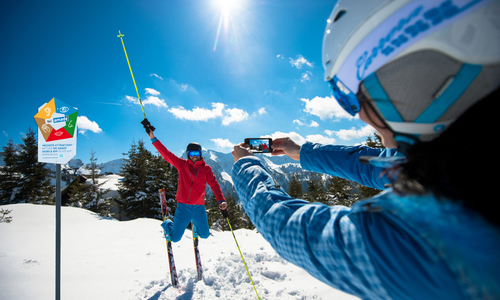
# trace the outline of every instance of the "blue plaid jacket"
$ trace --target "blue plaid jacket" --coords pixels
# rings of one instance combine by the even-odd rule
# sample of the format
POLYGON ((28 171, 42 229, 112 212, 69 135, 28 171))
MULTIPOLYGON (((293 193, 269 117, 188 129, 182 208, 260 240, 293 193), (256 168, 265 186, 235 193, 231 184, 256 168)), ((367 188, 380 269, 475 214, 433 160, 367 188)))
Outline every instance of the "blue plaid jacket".
MULTIPOLYGON (((276 186, 274 181, 256 157, 245 157, 236 162, 232 171, 232 177, 238 194, 247 214, 261 234, 283 258, 306 270, 313 276, 335 288, 365 299, 500 299, 500 259, 497 252, 500 247, 500 234, 497 228, 493 228, 477 215, 452 202, 438 201, 430 195, 401 197, 388 190, 369 200, 356 203, 352 208, 341 206, 328 206, 292 198, 276 186)), ((363 183, 373 180, 372 186, 379 186, 387 180, 377 176, 356 175, 356 169, 361 167, 356 160, 366 149, 355 150, 351 147, 326 146, 306 144, 301 149, 301 164, 313 171, 325 171, 337 176, 331 169, 336 163, 355 166, 341 171, 345 176, 363 183)))

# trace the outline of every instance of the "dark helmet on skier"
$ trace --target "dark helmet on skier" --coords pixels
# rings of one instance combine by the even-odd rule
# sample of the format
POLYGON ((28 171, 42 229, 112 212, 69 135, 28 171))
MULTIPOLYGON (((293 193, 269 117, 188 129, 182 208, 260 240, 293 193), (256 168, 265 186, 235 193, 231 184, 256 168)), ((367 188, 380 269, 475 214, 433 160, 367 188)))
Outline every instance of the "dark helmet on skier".
POLYGON ((186 153, 188 158, 191 156, 200 156, 201 159, 202 155, 202 148, 200 144, 195 142, 191 142, 193 143, 189 143, 186 148, 186 153), (192 154, 196 154, 197 151, 199 155, 194 155, 192 154))
POLYGON ((436 138, 470 107, 500 86, 500 28, 498 24, 498 13, 500 9, 500 0, 485 1, 413 0, 338 0, 328 20, 324 34, 322 60, 325 71, 325 80, 330 83, 334 97, 347 112, 354 116, 363 104, 368 104, 391 131, 401 150, 420 141, 430 141, 436 138))

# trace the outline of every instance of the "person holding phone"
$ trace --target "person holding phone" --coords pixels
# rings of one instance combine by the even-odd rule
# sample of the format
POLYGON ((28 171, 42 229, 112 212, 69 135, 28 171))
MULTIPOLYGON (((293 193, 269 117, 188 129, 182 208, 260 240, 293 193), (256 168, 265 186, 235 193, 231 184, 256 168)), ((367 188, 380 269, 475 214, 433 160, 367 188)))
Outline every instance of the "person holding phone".
POLYGON ((273 140, 273 155, 285 154, 300 161, 303 168, 378 186, 387 180, 392 186, 373 198, 358 202, 351 207, 331 206, 294 199, 278 188, 265 168, 244 144, 236 145, 233 150, 234 164, 231 176, 241 202, 255 227, 280 255, 331 286, 363 299, 500 299, 500 219, 492 205, 497 199, 488 187, 496 185, 496 176, 486 175, 499 167, 497 160, 478 155, 484 147, 476 145, 491 141, 491 130, 497 127, 497 111, 493 109, 500 98, 500 30, 498 26, 500 1, 444 1, 338 0, 328 20, 323 39, 323 63, 326 81, 331 85, 334 97, 345 111, 371 125, 379 132, 388 150, 306 143, 300 146, 288 138, 273 140), (385 179, 380 179, 380 170, 384 170, 385 179))
POLYGON ((198 236, 205 239, 209 237, 209 227, 205 205, 205 192, 207 183, 214 193, 220 209, 224 210, 228 207, 219 184, 213 173, 211 167, 206 164, 202 156, 202 148, 200 144, 196 143, 192 143, 188 144, 186 149, 187 159, 183 159, 178 157, 169 151, 154 135, 154 129, 146 118, 142 123, 153 145, 167 162, 174 166, 178 171, 179 176, 176 196, 177 206, 173 222, 169 218, 161 224, 165 232, 170 238, 172 242, 176 242, 180 241, 185 230, 192 221, 198 236))

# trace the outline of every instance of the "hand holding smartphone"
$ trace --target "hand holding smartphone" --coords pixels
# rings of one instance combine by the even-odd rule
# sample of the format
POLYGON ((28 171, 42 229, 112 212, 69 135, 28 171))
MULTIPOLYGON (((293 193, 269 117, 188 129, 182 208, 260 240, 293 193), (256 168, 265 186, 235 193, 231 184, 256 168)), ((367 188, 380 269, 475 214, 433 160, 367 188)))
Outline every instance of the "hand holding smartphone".
POLYGON ((250 151, 254 153, 271 153, 272 151, 272 147, 271 149, 272 143, 272 139, 270 138, 246 138, 244 143, 250 146, 250 151))

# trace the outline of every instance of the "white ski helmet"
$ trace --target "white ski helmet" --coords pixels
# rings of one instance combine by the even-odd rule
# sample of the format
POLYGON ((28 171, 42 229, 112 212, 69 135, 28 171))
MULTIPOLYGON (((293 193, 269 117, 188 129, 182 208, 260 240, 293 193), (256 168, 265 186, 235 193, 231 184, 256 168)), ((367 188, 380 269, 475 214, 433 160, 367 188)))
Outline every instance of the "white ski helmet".
POLYGON ((399 146, 413 144, 417 141, 429 141, 435 138, 471 106, 500 86, 500 0, 338 0, 327 22, 323 40, 322 62, 325 69, 325 80, 331 84, 334 97, 345 110, 354 116, 361 109, 357 95, 364 98, 392 131, 399 146))

